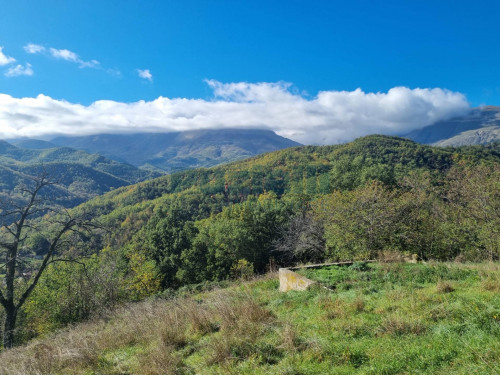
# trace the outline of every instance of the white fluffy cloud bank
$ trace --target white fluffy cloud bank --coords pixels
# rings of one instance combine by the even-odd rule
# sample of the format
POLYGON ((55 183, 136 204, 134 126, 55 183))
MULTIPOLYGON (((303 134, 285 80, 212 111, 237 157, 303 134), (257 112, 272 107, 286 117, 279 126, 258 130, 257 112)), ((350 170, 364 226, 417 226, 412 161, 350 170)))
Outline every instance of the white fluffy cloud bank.
POLYGON ((53 99, 44 95, 39 95, 35 98, 15 98, 6 94, 0 94, 0 138, 26 137, 41 137, 51 135, 85 135, 105 133, 161 132, 219 128, 262 128, 274 130, 279 134, 305 144, 330 144, 348 141, 360 136, 376 133, 383 134, 402 134, 435 122, 463 114, 469 110, 469 104, 463 94, 438 88, 429 89, 394 87, 387 92, 367 93, 359 89, 352 91, 321 91, 314 97, 305 97, 295 92, 288 83, 223 83, 209 79, 208 84, 215 94, 212 100, 160 97, 152 101, 143 101, 128 103, 105 100, 97 101, 88 106, 53 99))

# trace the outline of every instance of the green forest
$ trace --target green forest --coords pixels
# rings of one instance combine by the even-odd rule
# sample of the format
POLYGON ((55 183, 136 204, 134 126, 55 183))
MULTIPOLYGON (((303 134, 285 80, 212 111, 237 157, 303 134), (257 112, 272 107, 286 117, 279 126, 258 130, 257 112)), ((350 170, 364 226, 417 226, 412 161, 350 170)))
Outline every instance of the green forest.
MULTIPOLYGON (((54 262, 49 265, 19 314, 15 342, 19 344, 73 323, 100 316, 114 306, 147 298, 168 298, 188 291, 209 289, 233 279, 245 278, 275 270, 279 267, 315 262, 351 260, 357 261, 396 256, 412 257, 422 261, 442 261, 475 262, 500 259, 500 144, 454 148, 441 148, 422 145, 406 139, 376 135, 361 138, 344 145, 295 147, 212 168, 184 171, 118 189, 92 199, 70 211, 71 215, 86 215, 97 229, 78 237, 63 236, 64 245, 57 248, 52 257, 74 261, 54 262)), ((26 261, 16 281, 21 289, 30 277, 28 271, 39 266, 40 259, 47 253, 47 243, 44 239, 50 237, 58 216, 49 212, 43 218, 35 220, 42 229, 29 233, 21 246, 26 261)), ((5 226, 0 235, 7 235, 5 226)))
POLYGON ((23 198, 19 193, 19 188, 27 184, 30 180, 44 171, 48 173, 57 184, 48 187, 40 192, 40 196, 51 200, 52 204, 70 208, 82 203, 96 196, 117 188, 160 176, 160 173, 152 172, 139 169, 129 164, 117 162, 97 154, 90 154, 82 150, 78 150, 67 147, 53 147, 45 149, 31 149, 15 146, 0 139, 0 199, 7 200, 14 199, 21 203, 23 198))

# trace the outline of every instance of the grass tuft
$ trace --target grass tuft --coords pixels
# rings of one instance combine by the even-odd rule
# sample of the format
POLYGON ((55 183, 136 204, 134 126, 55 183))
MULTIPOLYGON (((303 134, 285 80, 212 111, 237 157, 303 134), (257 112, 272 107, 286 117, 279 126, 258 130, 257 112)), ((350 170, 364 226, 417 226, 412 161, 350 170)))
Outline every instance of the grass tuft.
POLYGON ((437 293, 442 293, 440 294, 446 293, 450 293, 455 291, 455 289, 451 283, 447 281, 439 281, 436 286, 436 289, 437 293))

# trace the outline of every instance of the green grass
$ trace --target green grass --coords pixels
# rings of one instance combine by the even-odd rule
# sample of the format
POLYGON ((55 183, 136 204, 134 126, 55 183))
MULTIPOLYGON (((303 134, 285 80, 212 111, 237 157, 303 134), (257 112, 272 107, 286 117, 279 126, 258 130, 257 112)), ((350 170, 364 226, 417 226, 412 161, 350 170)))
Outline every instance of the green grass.
POLYGON ((276 277, 267 277, 217 290, 200 293, 167 301, 145 302, 114 313, 109 319, 80 326, 0 355, 0 373, 111 374, 279 374, 285 375, 334 374, 500 374, 500 264, 356 264, 350 267, 335 267, 303 271, 306 275, 334 289, 314 288, 304 292, 279 293, 276 277))
POLYGON ((474 268, 460 267, 452 264, 438 263, 422 264, 400 263, 389 263, 383 264, 373 263, 357 262, 350 266, 333 266, 316 269, 306 269, 298 271, 302 275, 319 282, 323 285, 341 291, 348 290, 352 288, 360 290, 364 293, 374 292, 381 288, 385 289, 398 287, 417 288, 422 288, 430 284, 434 284, 444 280, 451 281, 474 282, 480 280, 479 270, 474 268))

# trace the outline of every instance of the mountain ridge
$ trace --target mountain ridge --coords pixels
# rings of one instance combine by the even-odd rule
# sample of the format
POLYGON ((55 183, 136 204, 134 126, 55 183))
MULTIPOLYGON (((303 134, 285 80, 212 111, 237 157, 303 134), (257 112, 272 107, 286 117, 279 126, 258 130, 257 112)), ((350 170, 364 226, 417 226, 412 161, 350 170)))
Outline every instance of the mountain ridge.
POLYGON ((157 173, 141 170, 131 165, 117 162, 96 154, 90 154, 82 150, 77 150, 67 147, 56 147, 44 149, 26 149, 15 146, 5 141, 0 140, 0 196, 6 197, 12 195, 16 187, 28 183, 44 171, 57 183, 47 190, 47 196, 56 203, 68 207, 73 207, 91 198, 116 188, 136 183, 160 175, 157 173))
POLYGON ((270 130, 254 129, 210 129, 179 132, 158 133, 112 134, 99 134, 86 136, 68 137, 56 137, 50 141, 58 145, 71 147, 97 153, 118 161, 127 162, 140 168, 165 172, 172 172, 180 170, 201 167, 207 167, 242 159, 266 152, 301 145, 296 142, 280 136, 270 130))
POLYGON ((423 144, 428 144, 438 146, 459 146, 477 144, 485 144, 496 141, 500 141, 500 106, 484 106, 471 109, 469 113, 463 116, 455 117, 451 119, 437 122, 436 123, 403 135, 404 137, 423 144))

